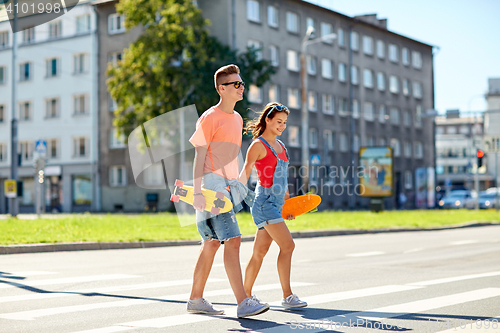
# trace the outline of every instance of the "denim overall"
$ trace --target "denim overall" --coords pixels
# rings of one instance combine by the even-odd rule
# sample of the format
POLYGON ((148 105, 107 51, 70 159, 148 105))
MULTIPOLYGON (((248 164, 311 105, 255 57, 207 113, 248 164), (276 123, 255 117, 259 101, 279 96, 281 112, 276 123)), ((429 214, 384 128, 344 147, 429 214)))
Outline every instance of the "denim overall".
POLYGON ((277 163, 273 178, 273 185, 269 188, 261 186, 260 179, 255 190, 256 194, 254 205, 251 208, 251 212, 254 222, 260 230, 266 225, 284 222, 282 215, 282 208, 285 200, 284 197, 288 187, 288 180, 287 173, 289 161, 289 156, 284 144, 279 140, 277 140, 281 145, 285 151, 288 161, 281 160, 276 152, 263 137, 258 137, 259 140, 269 148, 277 159, 277 163))

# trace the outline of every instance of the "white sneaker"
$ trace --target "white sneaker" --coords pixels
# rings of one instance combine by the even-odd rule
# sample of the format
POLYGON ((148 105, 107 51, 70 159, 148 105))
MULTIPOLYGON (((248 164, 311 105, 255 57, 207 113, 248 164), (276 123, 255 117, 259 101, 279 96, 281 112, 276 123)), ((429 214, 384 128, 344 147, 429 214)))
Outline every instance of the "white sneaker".
POLYGON ((200 299, 190 300, 187 303, 187 311, 191 313, 209 314, 212 315, 220 315, 224 314, 224 310, 216 309, 213 306, 210 302, 203 298, 198 298, 200 299))
POLYGON ((282 300, 282 306, 292 308, 298 308, 305 307, 308 305, 307 302, 303 301, 302 302, 296 294, 293 294, 282 300))
POLYGON ((237 317, 240 318, 256 315, 263 313, 269 310, 269 305, 265 305, 261 304, 253 298, 252 297, 248 297, 239 304, 237 308, 237 317))
POLYGON ((251 298, 258 302, 258 303, 262 305, 266 305, 268 306, 270 305, 266 302, 264 302, 257 297, 256 295, 252 295, 251 298))

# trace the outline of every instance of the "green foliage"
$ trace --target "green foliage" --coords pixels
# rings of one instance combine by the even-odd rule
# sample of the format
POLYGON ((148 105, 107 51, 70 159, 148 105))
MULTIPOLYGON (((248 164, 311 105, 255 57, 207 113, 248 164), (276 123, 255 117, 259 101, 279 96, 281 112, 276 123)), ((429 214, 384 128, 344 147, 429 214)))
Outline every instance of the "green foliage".
MULTIPOLYGON (((258 61, 254 50, 247 50, 242 54, 220 43, 215 37, 209 36, 207 28, 209 21, 203 18, 201 10, 194 6, 191 0, 121 0, 117 6, 117 11, 126 16, 125 25, 128 30, 139 25, 143 31, 140 37, 125 50, 123 59, 115 66, 109 65, 107 72, 109 78, 107 82, 110 94, 117 103, 114 124, 120 132, 128 136, 133 129, 151 119, 185 105, 195 104, 199 114, 218 102, 219 97, 214 87, 213 76, 216 70, 224 65, 235 63, 240 67, 242 79, 248 84, 252 83, 261 86, 269 80, 274 70, 268 61, 262 60, 258 61)), ((247 98, 237 104, 236 110, 245 117, 248 104, 247 98)))

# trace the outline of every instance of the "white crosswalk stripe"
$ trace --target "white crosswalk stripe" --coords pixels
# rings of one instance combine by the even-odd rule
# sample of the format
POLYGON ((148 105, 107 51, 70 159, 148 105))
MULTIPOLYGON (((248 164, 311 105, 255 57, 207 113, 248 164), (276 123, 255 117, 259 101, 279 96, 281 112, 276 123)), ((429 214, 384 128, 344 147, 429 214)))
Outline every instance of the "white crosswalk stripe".
POLYGON ((3 289, 19 287, 23 287, 30 286, 28 287, 39 286, 43 286, 61 284, 68 284, 89 282, 124 279, 140 277, 135 275, 117 274, 111 274, 109 275, 81 276, 75 277, 54 279, 50 279, 31 281, 23 281, 23 283, 12 281, 4 282, 4 284, 0 284, 0 289, 3 289))

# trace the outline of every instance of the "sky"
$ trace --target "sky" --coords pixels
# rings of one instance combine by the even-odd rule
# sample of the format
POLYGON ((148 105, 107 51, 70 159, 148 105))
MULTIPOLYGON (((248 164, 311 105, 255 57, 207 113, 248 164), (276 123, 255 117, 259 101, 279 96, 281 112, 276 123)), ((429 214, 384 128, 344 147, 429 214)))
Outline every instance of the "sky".
POLYGON ((442 114, 449 109, 458 109, 462 112, 471 111, 483 111, 487 108, 484 96, 488 88, 488 79, 493 77, 500 78, 500 0, 345 0, 305 0, 349 16, 373 13, 377 13, 378 18, 388 18, 388 30, 416 40, 439 47, 439 51, 435 54, 434 61, 435 91, 435 109, 442 114))

